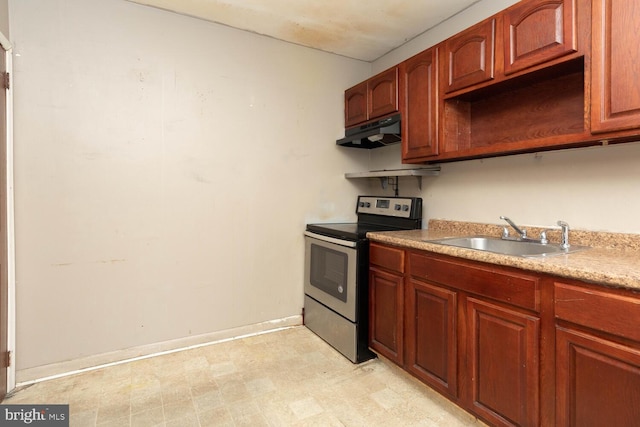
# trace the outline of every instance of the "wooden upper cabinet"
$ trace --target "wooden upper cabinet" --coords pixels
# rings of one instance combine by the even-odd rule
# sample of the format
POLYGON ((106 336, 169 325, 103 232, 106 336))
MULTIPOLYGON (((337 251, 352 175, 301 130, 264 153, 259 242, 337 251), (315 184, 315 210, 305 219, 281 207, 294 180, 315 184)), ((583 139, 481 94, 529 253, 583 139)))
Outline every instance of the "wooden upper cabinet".
POLYGON ((445 41, 444 45, 446 78, 445 91, 446 93, 494 79, 494 63, 496 19, 490 19, 474 26, 445 41))
POLYGON ((377 75, 368 80, 368 98, 369 106, 368 110, 370 119, 381 117, 398 111, 398 89, 397 84, 398 80, 397 67, 393 68, 377 75))
POLYGON ((365 81, 345 91, 345 127, 349 127, 365 121, 368 119, 367 104, 367 82, 365 81))
POLYGON ((438 155, 437 107, 438 103, 437 74, 437 47, 423 52, 399 64, 400 100, 402 115, 402 160, 406 162, 431 156, 438 155))
POLYGON ((393 67, 345 91, 345 127, 351 127, 398 111, 398 75, 397 67, 393 67))
POLYGON ((504 36, 504 74, 507 75, 573 52, 577 51, 576 30, 575 0, 529 0, 520 2, 505 11, 503 20, 504 36))
POLYGON ((576 0, 524 0, 491 18, 468 29, 445 41, 446 74, 444 92, 448 93, 493 80, 501 80, 514 73, 577 51, 577 27, 576 0), (498 48, 500 54, 495 56, 498 48))
POLYGON ((640 2, 634 1, 593 0, 592 21, 592 76, 591 129, 592 133, 623 130, 640 128, 640 69, 640 33, 637 26, 640 21, 640 2))

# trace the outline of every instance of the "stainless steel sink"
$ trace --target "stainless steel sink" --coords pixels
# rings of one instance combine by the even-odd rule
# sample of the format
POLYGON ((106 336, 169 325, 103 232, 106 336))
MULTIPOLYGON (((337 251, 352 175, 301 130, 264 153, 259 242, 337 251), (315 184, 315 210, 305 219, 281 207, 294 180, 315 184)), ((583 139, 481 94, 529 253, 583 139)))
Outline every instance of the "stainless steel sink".
POLYGON ((560 245, 548 243, 544 244, 537 242, 527 241, 505 240, 500 238, 484 236, 469 236, 467 237, 448 238, 435 240, 426 240, 427 242, 432 243, 490 252, 506 255, 525 257, 540 257, 565 254, 589 248, 585 246, 572 246, 567 249, 562 249, 560 245))

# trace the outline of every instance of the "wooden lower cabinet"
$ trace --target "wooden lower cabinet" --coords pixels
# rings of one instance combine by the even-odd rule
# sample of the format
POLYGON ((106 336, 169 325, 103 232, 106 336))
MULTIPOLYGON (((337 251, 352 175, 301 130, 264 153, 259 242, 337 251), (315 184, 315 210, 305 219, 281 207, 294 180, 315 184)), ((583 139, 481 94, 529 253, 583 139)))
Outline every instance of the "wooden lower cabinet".
POLYGON ((556 410, 557 426, 594 427, 606 426, 627 427, 640 425, 640 350, 571 328, 559 327, 556 333, 556 344, 557 352, 556 363, 557 375, 556 410))
POLYGON ((539 422, 539 342, 540 318, 472 297, 466 299, 467 330, 468 340, 466 364, 469 377, 465 400, 473 407, 473 411, 494 425, 507 426, 536 426, 539 422))
POLYGON ((594 427, 599 426, 634 427, 640 425, 640 329, 637 324, 640 317, 640 294, 629 291, 615 290, 575 282, 557 281, 554 285, 556 328, 556 426, 594 427))
POLYGON ((424 382, 443 393, 452 397, 457 397, 457 336, 456 329, 457 293, 451 290, 413 279, 409 279, 407 284, 406 303, 406 331, 405 335, 406 351, 406 369, 424 382))
POLYGON ((403 364, 404 354, 403 326, 404 312, 404 295, 403 276, 385 271, 378 268, 370 268, 369 279, 369 344, 372 350, 401 365, 403 364))
POLYGON ((372 348, 402 366, 417 378, 492 425, 509 426, 534 426, 539 424, 539 349, 540 319, 534 315, 539 306, 539 283, 535 276, 485 264, 474 263, 420 251, 407 251, 406 267, 398 267, 398 254, 389 250, 388 257, 381 257, 382 252, 378 245, 372 258, 375 263, 370 269, 372 295, 371 316, 377 335, 371 337, 372 348), (398 339, 391 340, 391 331, 398 332, 404 330, 404 357, 399 357, 401 350, 398 339), (402 318, 396 305, 400 297, 404 297, 404 311, 402 318), (382 330, 388 330, 386 344, 380 345, 382 330), (381 271, 382 264, 388 268, 393 265, 394 272, 381 271), (405 288, 404 296, 395 288, 397 283, 405 288), (404 282, 400 281, 399 271, 404 271, 404 282), (385 297, 380 291, 387 288, 385 297), (388 322, 386 328, 380 325, 388 322))
POLYGON ((372 247, 370 273, 370 346, 377 353, 393 361, 426 384, 492 426, 625 427, 640 427, 640 329, 637 324, 640 314, 640 292, 616 289, 510 268, 416 250, 384 245, 373 242, 372 247))

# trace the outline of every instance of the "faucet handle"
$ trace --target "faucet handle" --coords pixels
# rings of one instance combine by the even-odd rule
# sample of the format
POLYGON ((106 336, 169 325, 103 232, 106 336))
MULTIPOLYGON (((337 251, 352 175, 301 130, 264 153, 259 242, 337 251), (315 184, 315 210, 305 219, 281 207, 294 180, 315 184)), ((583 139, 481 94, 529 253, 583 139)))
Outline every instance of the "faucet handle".
POLYGON ((548 229, 544 229, 540 234, 540 243, 543 244, 548 244, 549 242, 548 238, 547 237, 547 232, 552 230, 548 229))
POLYGON ((503 227, 502 236, 502 238, 508 238, 509 236, 509 231, 507 227, 503 227))

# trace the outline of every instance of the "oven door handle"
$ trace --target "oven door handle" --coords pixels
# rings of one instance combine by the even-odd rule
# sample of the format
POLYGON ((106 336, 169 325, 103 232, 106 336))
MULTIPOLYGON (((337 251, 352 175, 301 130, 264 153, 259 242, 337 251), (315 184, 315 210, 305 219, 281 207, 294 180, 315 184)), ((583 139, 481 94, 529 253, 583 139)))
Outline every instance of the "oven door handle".
POLYGON ((309 231, 305 231, 304 234, 305 236, 316 239, 322 241, 338 245, 352 248, 356 248, 358 242, 349 241, 318 234, 309 231))

